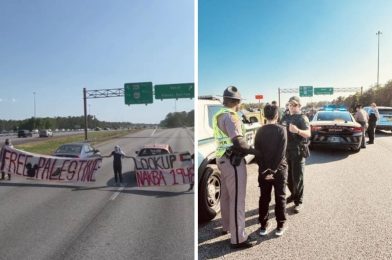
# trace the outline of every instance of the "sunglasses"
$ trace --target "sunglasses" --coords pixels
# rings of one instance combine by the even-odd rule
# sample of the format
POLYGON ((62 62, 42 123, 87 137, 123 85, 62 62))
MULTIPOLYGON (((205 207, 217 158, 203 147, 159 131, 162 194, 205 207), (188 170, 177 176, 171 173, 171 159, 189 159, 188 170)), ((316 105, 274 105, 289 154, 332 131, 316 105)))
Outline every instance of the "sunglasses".
POLYGON ((297 104, 291 104, 290 102, 289 106, 293 107, 297 107, 299 105, 297 104))

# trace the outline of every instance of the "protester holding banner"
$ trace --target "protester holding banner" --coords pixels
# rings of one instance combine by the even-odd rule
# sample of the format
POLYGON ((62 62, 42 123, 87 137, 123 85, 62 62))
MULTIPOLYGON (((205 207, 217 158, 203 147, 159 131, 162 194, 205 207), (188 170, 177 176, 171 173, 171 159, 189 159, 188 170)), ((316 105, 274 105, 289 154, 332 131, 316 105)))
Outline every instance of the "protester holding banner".
MULTIPOLYGON (((0 156, 2 164, 1 162, 1 180, 3 180, 5 179, 4 162, 4 155, 5 155, 4 151, 6 147, 13 148, 13 145, 12 145, 10 140, 7 138, 5 141, 5 143, 2 148, 1 152, 1 156, 0 156)), ((11 175, 12 174, 8 173, 8 180, 11 180, 11 175)))
POLYGON ((122 174, 122 158, 126 157, 127 158, 131 158, 129 157, 127 157, 123 151, 122 150, 119 145, 116 145, 110 155, 106 156, 101 156, 107 158, 113 156, 113 167, 114 173, 115 183, 118 184, 118 179, 121 184, 123 183, 122 174))

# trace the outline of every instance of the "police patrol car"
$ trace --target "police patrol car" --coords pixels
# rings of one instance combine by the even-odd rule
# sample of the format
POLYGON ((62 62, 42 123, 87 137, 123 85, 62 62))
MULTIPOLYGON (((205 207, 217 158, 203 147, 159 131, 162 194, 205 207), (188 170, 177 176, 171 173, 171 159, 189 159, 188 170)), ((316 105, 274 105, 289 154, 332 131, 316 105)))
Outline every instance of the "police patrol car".
MULTIPOLYGON (((212 119, 213 117, 223 106, 219 99, 211 96, 198 97, 198 100, 198 137, 198 181, 199 185, 198 202, 199 221, 208 221, 214 218, 220 211, 220 205, 221 185, 220 172, 216 164, 216 159, 215 155, 216 147, 215 141, 213 136, 212 119)), ((257 129, 261 127, 261 124, 257 122, 257 119, 249 120, 243 120, 246 131, 245 137, 249 145, 254 145, 254 139, 257 129)), ((253 155, 249 155, 244 159, 249 163, 254 157, 253 155)), ((241 113, 239 117, 244 118, 241 113)))
MULTIPOLYGON (((379 130, 388 130, 392 131, 392 107, 388 107, 380 106, 379 105, 378 110, 380 117, 377 122, 376 129, 379 130)), ((364 110, 369 114, 371 107, 364 107, 364 110)))
POLYGON ((349 149, 357 152, 360 150, 362 138, 362 127, 345 108, 333 106, 326 106, 318 111, 310 123, 311 130, 310 147, 312 148, 321 146, 326 147, 342 149, 349 149))

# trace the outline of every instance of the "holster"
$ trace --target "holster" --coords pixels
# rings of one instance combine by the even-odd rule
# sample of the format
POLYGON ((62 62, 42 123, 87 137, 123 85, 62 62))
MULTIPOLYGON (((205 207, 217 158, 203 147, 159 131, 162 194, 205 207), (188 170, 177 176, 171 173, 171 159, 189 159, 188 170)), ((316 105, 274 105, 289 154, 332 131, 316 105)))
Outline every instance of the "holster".
POLYGON ((244 155, 240 154, 237 152, 236 152, 231 148, 230 148, 226 150, 225 155, 230 161, 231 165, 234 166, 239 166, 244 157, 244 155))

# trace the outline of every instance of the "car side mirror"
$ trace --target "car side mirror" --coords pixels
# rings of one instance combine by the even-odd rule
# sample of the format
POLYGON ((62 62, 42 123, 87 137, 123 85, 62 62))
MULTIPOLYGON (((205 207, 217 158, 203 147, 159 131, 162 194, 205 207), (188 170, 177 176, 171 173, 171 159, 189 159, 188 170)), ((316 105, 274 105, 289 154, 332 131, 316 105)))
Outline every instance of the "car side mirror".
POLYGON ((250 123, 257 123, 258 121, 257 117, 252 117, 254 116, 250 117, 250 123))

